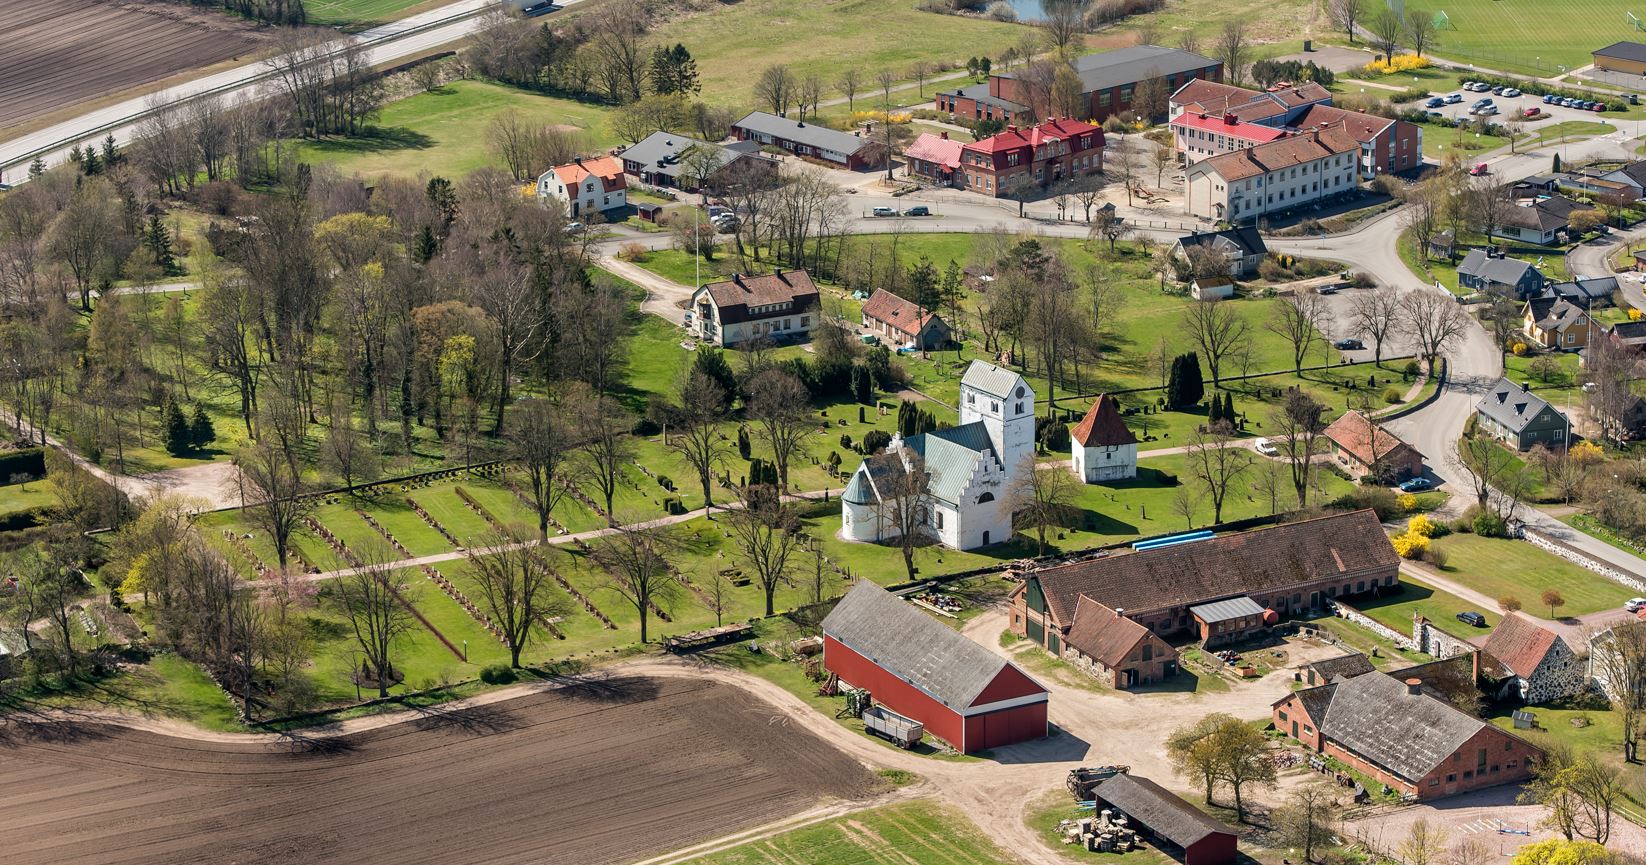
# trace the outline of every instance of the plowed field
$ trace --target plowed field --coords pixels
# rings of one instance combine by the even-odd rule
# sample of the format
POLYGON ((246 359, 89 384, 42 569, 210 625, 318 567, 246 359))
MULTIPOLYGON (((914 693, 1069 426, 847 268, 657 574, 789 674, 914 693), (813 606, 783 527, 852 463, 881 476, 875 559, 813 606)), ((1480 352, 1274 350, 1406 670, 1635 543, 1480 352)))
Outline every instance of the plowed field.
POLYGON ((823 797, 860 798, 873 792, 878 781, 857 763, 738 689, 706 681, 633 678, 516 700, 460 713, 446 713, 331 740, 246 744, 198 741, 98 725, 0 725, 0 856, 9 865, 44 863, 382 863, 616 863, 659 853, 787 816, 823 797))
POLYGON ((188 70, 239 57, 249 58, 253 50, 267 41, 269 31, 220 13, 151 0, 6 0, 0 7, 0 111, 0 138, 6 127, 91 99, 106 96, 188 70))

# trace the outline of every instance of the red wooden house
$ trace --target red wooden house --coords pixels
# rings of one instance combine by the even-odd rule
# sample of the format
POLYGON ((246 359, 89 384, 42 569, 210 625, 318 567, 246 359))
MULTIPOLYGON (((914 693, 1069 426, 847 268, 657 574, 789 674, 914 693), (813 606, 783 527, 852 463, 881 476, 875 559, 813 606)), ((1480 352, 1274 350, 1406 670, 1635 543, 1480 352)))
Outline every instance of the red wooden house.
POLYGON ((873 702, 923 724, 926 731, 965 754, 1047 736, 1048 691, 1014 665, 870 581, 860 581, 837 605, 823 623, 825 668, 853 687, 869 690, 873 702))

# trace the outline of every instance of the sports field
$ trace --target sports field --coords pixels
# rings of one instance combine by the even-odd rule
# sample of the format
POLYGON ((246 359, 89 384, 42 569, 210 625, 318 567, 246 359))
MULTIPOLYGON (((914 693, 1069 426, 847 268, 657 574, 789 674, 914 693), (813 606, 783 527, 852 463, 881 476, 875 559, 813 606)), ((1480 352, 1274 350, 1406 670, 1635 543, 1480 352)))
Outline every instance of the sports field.
POLYGON ((1620 40, 1646 41, 1646 32, 1637 31, 1626 16, 1632 12, 1646 22, 1646 0, 1562 0, 1556 4, 1544 0, 1427 0, 1421 5, 1408 3, 1406 7, 1445 12, 1452 25, 1437 32, 1433 53, 1448 59, 1476 64, 1482 67, 1547 76, 1591 63, 1591 51, 1620 40))
POLYGON ((423 5, 425 0, 307 0, 305 6, 309 24, 339 26, 363 26, 403 17, 411 7, 423 5))

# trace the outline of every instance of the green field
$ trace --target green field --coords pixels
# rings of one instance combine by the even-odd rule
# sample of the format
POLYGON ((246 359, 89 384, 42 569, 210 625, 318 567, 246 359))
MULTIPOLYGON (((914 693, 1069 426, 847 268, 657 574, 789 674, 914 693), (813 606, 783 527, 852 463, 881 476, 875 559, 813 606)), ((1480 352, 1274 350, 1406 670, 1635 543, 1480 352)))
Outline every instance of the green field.
POLYGON ((863 865, 868 862, 904 865, 1005 865, 1014 861, 978 830, 962 812, 934 800, 924 799, 876 807, 691 860, 696 865, 791 865, 803 862, 809 865, 863 865))
POLYGON ((390 174, 413 177, 422 172, 454 178, 481 167, 501 164, 491 153, 487 141, 487 126, 496 115, 513 108, 528 122, 575 127, 583 132, 586 149, 593 152, 618 143, 607 127, 607 108, 538 94, 480 81, 460 81, 386 105, 365 136, 301 142, 297 156, 304 161, 328 163, 345 173, 358 173, 367 176, 390 174))
POLYGON ((413 7, 425 4, 428 0, 306 0, 304 6, 309 24, 325 26, 342 26, 348 30, 406 16, 413 7))
POLYGON ((1433 541, 1435 547, 1445 552, 1447 559, 1444 570, 1447 575, 1493 598, 1512 596, 1520 600, 1527 612, 1542 617, 1549 616, 1549 608, 1540 605, 1539 598, 1543 591, 1550 588, 1560 591, 1567 603, 1554 612, 1562 617, 1618 608, 1636 592, 1523 541, 1487 538, 1471 534, 1455 534, 1433 541))
POLYGON ((57 497, 52 491, 52 487, 45 480, 37 480, 24 484, 17 484, 0 486, 0 516, 28 509, 51 506, 57 504, 57 497))
POLYGON ((1495 627, 1502 616, 1494 609, 1481 609, 1476 605, 1408 576, 1401 575, 1396 592, 1382 594, 1374 598, 1353 598, 1348 603, 1376 621, 1402 634, 1411 634, 1413 614, 1420 614, 1440 624, 1442 628, 1470 637, 1485 630, 1471 628, 1455 620, 1456 613, 1463 611, 1479 611, 1486 619, 1489 627, 1495 627))
POLYGON ((1465 62, 1484 68, 1548 76, 1591 63, 1591 51, 1616 41, 1636 39, 1642 36, 1626 19, 1626 12, 1646 16, 1646 10, 1632 0, 1567 0, 1556 5, 1536 0, 1433 0, 1422 8, 1429 11, 1444 10, 1455 29, 1438 30, 1433 52, 1449 60, 1465 62))

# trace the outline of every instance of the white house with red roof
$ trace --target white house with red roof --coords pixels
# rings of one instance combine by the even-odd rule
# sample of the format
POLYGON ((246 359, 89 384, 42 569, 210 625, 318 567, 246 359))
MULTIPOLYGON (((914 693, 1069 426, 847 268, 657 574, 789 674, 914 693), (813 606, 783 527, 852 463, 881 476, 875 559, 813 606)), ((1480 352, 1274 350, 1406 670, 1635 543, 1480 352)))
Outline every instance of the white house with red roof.
POLYGON ((1033 188, 1043 188, 1065 179, 1101 171, 1103 166, 1104 134, 1098 126, 1068 118, 1056 118, 1028 127, 1009 126, 1001 133, 963 146, 961 156, 962 188, 993 197, 1015 194, 1033 188))
POLYGON ((946 186, 958 186, 962 175, 960 171, 963 143, 950 138, 947 130, 939 133, 921 133, 904 152, 909 176, 931 183, 946 186))
POLYGON ((539 200, 546 203, 551 199, 557 201, 565 214, 573 219, 586 218, 593 214, 621 209, 627 206, 625 177, 622 162, 612 155, 595 158, 577 158, 574 162, 553 167, 539 176, 536 186, 536 193, 539 200))
POLYGON ((1125 424, 1119 411, 1116 399, 1106 394, 1100 396, 1079 424, 1071 432, 1071 446, 1072 466, 1075 473, 1086 484, 1135 478, 1137 473, 1138 440, 1125 424))
POLYGON ((1202 112, 1184 112, 1170 121, 1177 149, 1185 165, 1191 165, 1200 160, 1232 151, 1270 142, 1288 136, 1288 131, 1255 123, 1243 122, 1234 114, 1213 115, 1202 112))

